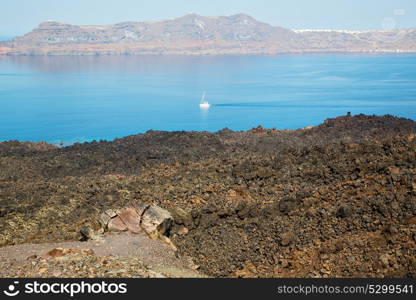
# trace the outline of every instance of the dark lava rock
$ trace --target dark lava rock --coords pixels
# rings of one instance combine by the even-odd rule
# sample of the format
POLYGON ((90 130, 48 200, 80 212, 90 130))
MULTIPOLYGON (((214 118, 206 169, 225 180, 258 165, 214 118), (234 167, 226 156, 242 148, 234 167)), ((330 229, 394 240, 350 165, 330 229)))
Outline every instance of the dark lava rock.
POLYGON ((83 226, 82 228, 81 226, 80 232, 82 236, 82 240, 84 240, 84 241, 92 239, 94 235, 94 231, 91 227, 87 226, 83 226))
POLYGON ((284 214, 287 214, 295 208, 297 204, 297 200, 295 198, 291 197, 285 197, 281 199, 279 203, 279 211, 284 214))
MULTIPOLYGON (((381 117, 357 115, 330 119, 318 126, 307 129, 291 130, 270 130, 263 128, 242 132, 225 130, 217 133, 201 132, 174 132, 152 131, 115 140, 85 143, 60 148, 46 144, 10 142, 0 143, 0 246, 23 243, 37 243, 80 239, 80 228, 99 226, 91 223, 92 219, 99 219, 101 212, 126 207, 135 207, 140 203, 162 207, 171 213, 173 220, 166 223, 172 227, 173 243, 178 247, 178 255, 191 257, 202 272, 215 277, 255 276, 266 277, 415 277, 416 227, 412 220, 415 216, 416 174, 416 123, 410 120, 386 116, 381 117), (389 258, 389 264, 385 266, 380 261, 381 254, 389 258), (396 229, 392 232, 382 229, 388 225, 396 229)), ((121 217, 135 229, 134 214, 128 213, 121 217)), ((82 233, 86 239, 91 233, 86 229, 82 233)), ((148 225, 155 228, 150 218, 148 225)), ((161 231, 168 230, 163 225, 161 231)))
POLYGON ((340 206, 339 206, 336 212, 336 216, 339 217, 344 218, 348 217, 352 215, 352 207, 349 205, 344 204, 340 206))

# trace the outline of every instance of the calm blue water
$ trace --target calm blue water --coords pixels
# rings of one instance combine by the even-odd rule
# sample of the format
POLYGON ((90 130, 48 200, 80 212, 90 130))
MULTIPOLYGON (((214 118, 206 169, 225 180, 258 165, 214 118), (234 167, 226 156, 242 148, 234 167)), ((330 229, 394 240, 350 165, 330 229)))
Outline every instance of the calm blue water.
POLYGON ((214 131, 227 127, 234 130, 244 130, 260 125, 270 128, 297 128, 318 124, 327 118, 343 115, 349 112, 382 115, 387 113, 416 120, 416 56, 292 56, 270 57, 132 57, 0 57, 0 141, 15 139, 29 141, 63 142, 68 143, 104 139, 108 140, 153 129, 160 130, 201 130, 214 131), (212 105, 208 111, 201 111, 198 104, 203 91, 207 91, 207 99, 212 105))

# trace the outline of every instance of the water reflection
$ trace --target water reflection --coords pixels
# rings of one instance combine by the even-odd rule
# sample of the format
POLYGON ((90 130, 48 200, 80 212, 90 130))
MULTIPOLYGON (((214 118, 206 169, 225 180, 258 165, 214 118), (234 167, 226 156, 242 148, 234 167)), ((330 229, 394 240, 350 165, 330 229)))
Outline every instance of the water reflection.
POLYGON ((201 129, 203 130, 207 130, 208 128, 208 120, 210 107, 201 107, 200 105, 199 112, 200 110, 200 115, 201 129))
POLYGON ((210 107, 201 107, 200 105, 200 112, 201 116, 207 116, 209 112, 210 107))
POLYGON ((22 70, 32 70, 40 73, 51 74, 86 73, 115 73, 120 74, 169 72, 174 73, 182 72, 185 73, 199 73, 207 71, 207 67, 212 71, 218 71, 222 72, 224 64, 227 63, 229 67, 234 67, 238 69, 247 67, 250 63, 242 57, 237 56, 233 57, 199 56, 173 56, 165 55, 161 56, 155 55, 144 55, 142 56, 8 56, 0 57, 0 63, 10 63, 22 70))

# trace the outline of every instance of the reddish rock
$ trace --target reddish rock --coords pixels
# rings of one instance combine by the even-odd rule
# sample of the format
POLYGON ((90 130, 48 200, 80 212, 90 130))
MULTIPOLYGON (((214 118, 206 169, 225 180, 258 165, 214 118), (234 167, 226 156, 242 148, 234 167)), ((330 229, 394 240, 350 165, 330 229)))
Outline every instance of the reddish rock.
POLYGON ((411 217, 413 218, 409 218, 407 221, 406 219, 406 223, 412 225, 412 224, 416 224, 416 217, 411 217))
POLYGON ((128 231, 134 233, 138 233, 143 230, 148 233, 153 233, 158 232, 163 235, 168 233, 173 223, 173 217, 168 211, 157 206, 150 206, 142 204, 137 205, 114 210, 108 210, 100 215, 100 221, 103 227, 104 228, 109 231, 128 231))
POLYGON ((138 233, 141 231, 140 222, 141 217, 137 212, 135 208, 131 207, 127 208, 125 208, 119 211, 118 216, 124 224, 126 226, 127 230, 133 233, 138 233))
POLYGON ((121 218, 117 216, 117 217, 110 219, 109 223, 107 225, 107 230, 110 231, 126 231, 127 229, 127 227, 121 219, 121 218))

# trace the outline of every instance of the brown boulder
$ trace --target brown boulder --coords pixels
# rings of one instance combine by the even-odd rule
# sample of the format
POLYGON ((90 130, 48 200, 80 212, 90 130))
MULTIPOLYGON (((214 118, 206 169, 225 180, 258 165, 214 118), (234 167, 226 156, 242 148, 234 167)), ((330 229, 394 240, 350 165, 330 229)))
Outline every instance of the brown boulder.
POLYGON ((168 235, 168 234, 173 223, 173 219, 171 214, 168 211, 157 206, 150 206, 144 213, 141 220, 141 228, 148 233, 158 232, 163 235, 168 235))
POLYGON ((117 216, 115 217, 110 219, 107 225, 107 230, 110 231, 125 231, 127 230, 127 226, 125 224, 119 216, 117 216))
POLYGON ((155 233, 159 233, 163 235, 168 235, 173 224, 173 216, 167 211, 157 206, 151 206, 140 204, 135 206, 126 207, 114 210, 112 209, 106 211, 100 215, 100 222, 105 230, 110 231, 128 231, 136 234, 142 231, 144 231, 149 234, 155 233))
POLYGON ((125 225, 128 231, 132 232, 133 233, 138 233, 142 230, 141 229, 140 225, 141 217, 138 213, 135 208, 131 207, 130 207, 122 209, 119 213, 118 217, 125 225))

